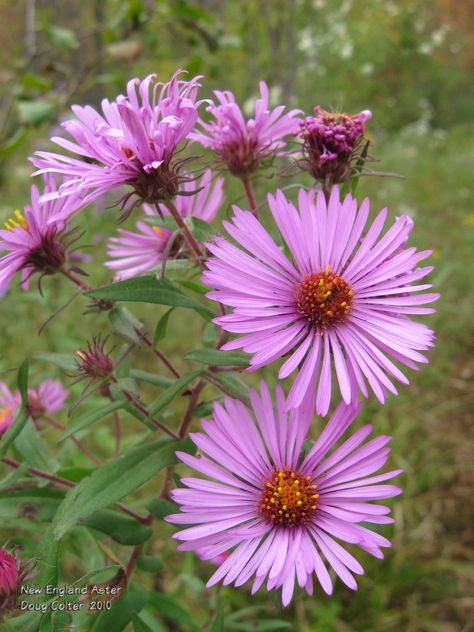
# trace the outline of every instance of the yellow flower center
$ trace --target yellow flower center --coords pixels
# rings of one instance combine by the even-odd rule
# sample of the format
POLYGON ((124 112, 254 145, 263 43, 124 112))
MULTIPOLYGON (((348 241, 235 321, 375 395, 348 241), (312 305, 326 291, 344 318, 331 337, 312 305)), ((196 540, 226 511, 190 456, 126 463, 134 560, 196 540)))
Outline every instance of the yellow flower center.
POLYGON ((152 229, 159 237, 162 237, 164 234, 163 230, 160 228, 156 226, 153 226, 152 229))
POLYGON ((297 309, 312 325, 318 326, 323 330, 328 326, 344 321, 351 307, 354 292, 343 278, 333 273, 329 265, 325 271, 311 273, 303 276, 297 287, 296 295, 297 309))
POLYGON ((307 524, 312 518, 317 507, 317 500, 320 496, 315 491, 317 487, 312 481, 311 476, 288 470, 275 470, 272 475, 270 481, 266 482, 259 503, 259 513, 273 524, 291 528, 307 524))
POLYGON ((25 218, 21 212, 18 209, 14 211, 14 217, 7 220, 4 224, 6 229, 12 232, 17 228, 21 228, 27 231, 29 230, 28 224, 25 218))

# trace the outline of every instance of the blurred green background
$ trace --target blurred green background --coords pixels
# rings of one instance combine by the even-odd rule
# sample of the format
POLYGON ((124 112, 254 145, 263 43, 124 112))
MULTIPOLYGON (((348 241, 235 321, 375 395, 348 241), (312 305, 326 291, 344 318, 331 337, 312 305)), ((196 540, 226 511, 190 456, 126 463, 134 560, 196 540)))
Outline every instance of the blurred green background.
MULTIPOLYGON (((412 384, 382 407, 370 400, 363 408, 363 422, 372 421, 380 433, 394 434, 392 466, 406 469, 399 481, 406 493, 393 503, 397 525, 384 530, 395 543, 383 562, 358 555, 367 571, 354 594, 339 583, 331 599, 317 591, 313 598, 299 598, 283 613, 277 603, 263 592, 252 598, 246 590, 222 589, 230 618, 225 630, 283 630, 283 622, 258 627, 264 619, 286 621, 287 629, 347 632, 351 631, 468 632, 474 629, 474 514, 472 509, 473 461, 473 292, 474 210, 471 205, 474 152, 473 123, 474 11, 469 0, 261 0, 223 1, 83 0, 79 3, 56 0, 0 0, 0 81, 0 219, 28 202, 31 166, 26 159, 34 150, 50 148, 49 136, 54 135, 70 104, 87 102, 97 106, 101 98, 123 92, 127 79, 155 72, 165 82, 178 66, 204 76, 202 97, 209 97, 215 88, 233 90, 240 102, 252 104, 261 77, 270 84, 273 104, 284 103, 309 112, 315 106, 354 113, 369 108, 374 115, 368 126, 374 156, 382 162, 374 168, 399 174, 407 179, 373 177, 361 179, 357 197, 371 196, 373 213, 386 204, 394 216, 407 212, 416 221, 411 242, 420 249, 434 248, 432 282, 442 294, 437 315, 426 320, 437 331, 437 346, 420 374, 411 374, 412 384), (233 620, 231 615, 250 608, 233 620)), ((107 327, 106 315, 81 316, 80 299, 37 336, 38 326, 72 295, 62 279, 45 280, 45 297, 13 288, 1 301, 1 371, 17 367, 24 357, 40 350, 68 353, 84 345, 87 334, 107 327)), ((186 605, 202 626, 216 603, 216 589, 203 590, 211 568, 188 554, 175 553, 172 542, 159 551, 166 564, 154 579, 144 573, 140 583, 149 587, 166 588, 186 605)), ((116 211, 84 214, 85 243, 92 244, 93 262, 84 265, 95 284, 111 281, 103 265, 106 238, 115 231, 116 211)), ((170 356, 199 345, 201 322, 190 328, 186 316, 179 314, 162 346, 170 356)), ((94 560, 82 560, 79 538, 63 557, 64 579, 74 578, 76 569, 94 560)), ((106 426, 95 430, 88 440, 106 455, 111 436, 106 426)), ((151 333, 162 310, 154 306, 142 306, 137 312, 151 333)), ((290 184, 289 179, 261 179, 256 184, 260 200, 266 190, 290 184)), ((227 203, 243 201, 238 181, 226 182, 227 203)), ((46 364, 32 365, 32 383, 56 373, 46 364)), ((135 360, 141 368, 156 370, 152 355, 135 360)), ((187 625, 164 622, 167 630, 188 630, 187 625)), ((16 521, 6 522, 1 531, 7 538, 16 521)), ((141 427, 131 424, 128 439, 131 443, 141 427)), ((82 458, 62 447, 65 461, 82 458)), ((172 530, 159 524, 157 541, 172 530)), ((31 531, 23 518, 25 548, 31 531)), ((306 177, 299 176, 290 183, 310 184, 306 177)), ((7 373, 1 378, 13 384, 14 376, 7 373)))

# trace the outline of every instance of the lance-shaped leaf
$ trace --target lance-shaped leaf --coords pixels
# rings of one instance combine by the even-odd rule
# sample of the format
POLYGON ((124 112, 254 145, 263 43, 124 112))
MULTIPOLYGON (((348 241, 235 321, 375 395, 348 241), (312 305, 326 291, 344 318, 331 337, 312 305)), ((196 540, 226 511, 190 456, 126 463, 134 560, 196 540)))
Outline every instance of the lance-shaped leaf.
POLYGON ((177 461, 175 454, 176 450, 190 451, 193 447, 189 440, 178 442, 160 440, 151 444, 140 446, 131 450, 118 458, 98 468, 89 478, 83 479, 79 485, 68 492, 56 515, 53 525, 56 540, 62 538, 67 531, 96 512, 115 503, 131 493, 163 469, 177 461))
POLYGON ((179 289, 172 281, 167 278, 162 278, 158 279, 152 276, 145 276, 117 282, 109 286, 91 291, 87 294, 92 297, 110 301, 141 302, 166 305, 191 309, 204 313, 210 316, 215 316, 214 312, 202 303, 190 297, 179 289))
POLYGON ((248 354, 237 352, 227 352, 214 349, 199 349, 188 352, 185 356, 185 359, 193 360, 200 363, 213 366, 224 366, 249 367, 249 358, 248 354))

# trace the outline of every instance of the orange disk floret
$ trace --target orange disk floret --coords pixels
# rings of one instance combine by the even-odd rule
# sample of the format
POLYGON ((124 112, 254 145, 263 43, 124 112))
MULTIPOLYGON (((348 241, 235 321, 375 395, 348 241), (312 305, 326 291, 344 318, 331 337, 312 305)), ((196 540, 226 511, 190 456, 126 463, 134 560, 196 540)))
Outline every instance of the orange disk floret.
POLYGON ((270 481, 266 482, 259 504, 259 513, 273 524, 288 527, 297 527, 308 523, 312 518, 317 507, 317 500, 320 496, 316 492, 316 487, 310 476, 289 470, 275 470, 272 475, 270 481))
POLYGON ((347 282, 341 277, 333 273, 328 265, 326 271, 316 272, 304 275, 299 283, 297 288, 296 299, 298 311, 313 325, 318 326, 322 329, 344 321, 351 308, 353 297, 353 291, 347 282))

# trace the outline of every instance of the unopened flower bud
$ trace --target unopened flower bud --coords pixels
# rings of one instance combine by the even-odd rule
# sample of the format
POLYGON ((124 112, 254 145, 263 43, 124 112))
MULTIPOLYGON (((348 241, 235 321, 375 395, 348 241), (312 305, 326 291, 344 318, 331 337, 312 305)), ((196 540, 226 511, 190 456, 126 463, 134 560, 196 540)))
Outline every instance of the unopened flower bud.
POLYGON ((324 187, 328 189, 335 184, 345 181, 350 174, 354 159, 359 159, 365 132, 365 124, 372 116, 371 110, 365 110, 356 115, 351 115, 340 113, 330 113, 322 110, 318 105, 314 110, 315 116, 306 118, 300 124, 300 130, 298 134, 303 141, 302 150, 305 167, 315 179, 323 183, 324 187))

